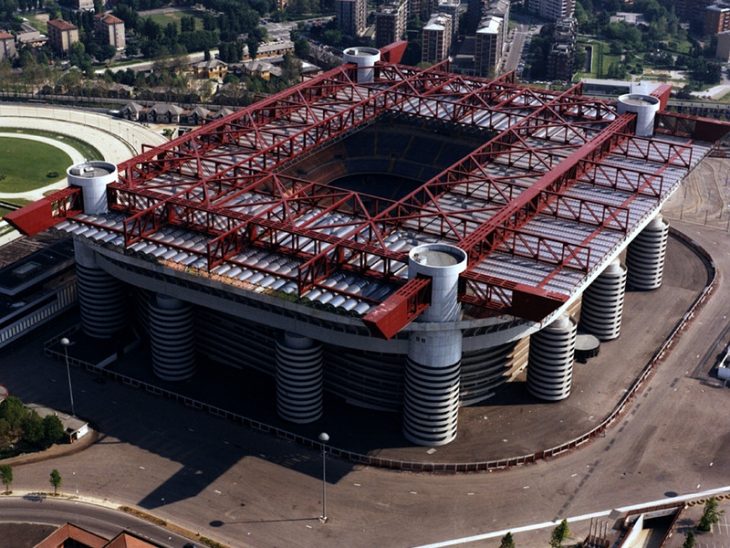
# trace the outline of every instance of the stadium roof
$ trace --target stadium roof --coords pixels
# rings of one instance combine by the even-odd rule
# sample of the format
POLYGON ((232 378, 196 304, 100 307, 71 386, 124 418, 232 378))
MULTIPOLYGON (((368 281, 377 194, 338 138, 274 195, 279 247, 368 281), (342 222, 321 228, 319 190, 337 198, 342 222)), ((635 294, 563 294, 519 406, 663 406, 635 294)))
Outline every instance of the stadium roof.
MULTIPOLYGON (((378 65, 373 83, 357 83, 354 64, 338 67, 156 148, 150 148, 119 166, 119 181, 108 186, 110 215, 93 217, 80 212, 79 189, 64 189, 44 200, 63 230, 181 269, 272 294, 286 294, 332 306, 336 310, 360 315, 383 335, 392 336, 428 306, 430 280, 407 280, 407 250, 423 242, 448 241, 468 251, 469 267, 463 275, 461 301, 468 304, 470 314, 507 314, 538 321, 567 302, 652 218, 679 183, 729 127, 723 123, 661 112, 655 139, 634 136, 635 114, 617 114, 614 103, 582 96, 580 83, 558 93, 516 84, 511 73, 490 81, 448 73, 443 64, 423 70, 384 62, 378 65), (489 130, 494 136, 467 156, 398 201, 361 196, 354 192, 283 174, 285 168, 387 115, 489 130)), ((670 87, 657 90, 665 104, 670 87)))

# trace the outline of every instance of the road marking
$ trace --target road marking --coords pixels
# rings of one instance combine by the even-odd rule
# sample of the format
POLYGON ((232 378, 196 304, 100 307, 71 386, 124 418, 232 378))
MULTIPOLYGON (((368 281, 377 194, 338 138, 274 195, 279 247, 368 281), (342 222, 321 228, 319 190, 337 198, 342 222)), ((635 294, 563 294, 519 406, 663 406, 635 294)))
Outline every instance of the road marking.
MULTIPOLYGON (((556 520, 517 527, 455 539, 448 540, 416 547, 417 548, 439 548, 496 538, 500 538, 509 532, 514 534, 548 528, 556 526, 560 521, 556 520)), ((642 503, 616 508, 615 510, 621 512, 627 512, 674 502, 680 502, 730 492, 730 485, 708 490, 675 497, 670 497, 642 503)), ((568 523, 584 521, 608 516, 614 509, 611 509, 567 518, 568 523)))

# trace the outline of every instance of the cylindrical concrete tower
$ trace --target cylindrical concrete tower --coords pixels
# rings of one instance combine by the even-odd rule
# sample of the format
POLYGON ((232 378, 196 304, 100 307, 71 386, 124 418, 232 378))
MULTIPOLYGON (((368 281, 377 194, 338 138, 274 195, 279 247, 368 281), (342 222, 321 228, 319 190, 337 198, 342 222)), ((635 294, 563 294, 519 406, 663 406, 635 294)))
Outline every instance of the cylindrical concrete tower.
POLYGON ((538 398, 549 401, 557 401, 567 398, 570 394, 572 382, 572 373, 577 329, 576 325, 567 315, 563 315, 553 323, 531 336, 529 362, 527 370, 527 388, 530 393, 538 398))
POLYGON ((627 275, 626 268, 621 265, 620 260, 616 259, 605 269, 583 293, 580 321, 581 327, 603 341, 618 338, 620 331, 627 275))
POLYGON ((76 265, 77 285, 77 291, 80 308, 82 329, 88 335, 95 338, 108 338, 124 327, 126 320, 126 300, 123 286, 119 281, 98 267, 94 251, 80 241, 75 240, 74 245, 76 265))
POLYGON ((195 354, 193 312, 190 304, 175 298, 159 294, 151 301, 149 308, 149 331, 152 354, 153 370, 156 376, 166 381, 181 381, 191 378, 195 371, 195 354))
POLYGON ((656 114, 660 108, 660 103, 659 98, 649 95, 634 93, 630 93, 619 96, 617 104, 617 110, 619 114, 623 114, 627 112, 637 113, 636 126, 636 136, 648 137, 652 136, 654 132, 654 125, 656 114))
MULTIPOLYGON (((437 331, 415 331, 410 334, 408 356, 405 369, 404 434, 408 440, 419 445, 438 446, 449 443, 456 437, 459 400, 460 370, 462 347, 462 335, 459 329, 448 330, 444 329, 437 331)), ((458 301, 458 286, 459 274, 467 268, 467 254, 458 247, 446 244, 428 244, 414 247, 409 254, 409 277, 426 276, 432 279, 431 304, 417 321, 426 322, 450 323, 460 320, 461 307, 458 301)))
POLYGON ((108 212, 107 191, 107 184, 117 181, 117 169, 115 165, 107 162, 99 161, 89 161, 69 167, 67 171, 68 183, 73 186, 77 186, 82 188, 84 214, 103 214, 108 212))
POLYGON ((660 287, 662 282, 664 264, 668 239, 669 225, 658 214, 628 246, 626 261, 628 272, 628 288, 639 290, 652 290, 660 287))
POLYGON ((344 50, 343 57, 345 63, 354 63, 358 65, 357 76, 357 83, 371 83, 374 79, 374 66, 376 62, 380 61, 380 52, 378 49, 369 47, 351 47, 344 50))
POLYGON ((303 424, 315 421, 322 416, 323 408, 323 352, 321 344, 309 338, 290 333, 285 333, 283 341, 276 341, 276 384, 277 410, 280 417, 291 422, 303 424))

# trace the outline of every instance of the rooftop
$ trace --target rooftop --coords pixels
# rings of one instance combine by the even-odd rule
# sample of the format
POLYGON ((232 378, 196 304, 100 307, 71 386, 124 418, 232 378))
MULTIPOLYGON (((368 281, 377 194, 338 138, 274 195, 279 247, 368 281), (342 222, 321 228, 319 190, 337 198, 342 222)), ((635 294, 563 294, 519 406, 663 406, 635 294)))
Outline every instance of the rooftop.
MULTIPOLYGON (((691 169, 709 152, 714 136, 705 142, 698 131, 667 125, 653 139, 633 135, 634 113, 618 115, 614 103, 583 96, 580 83, 562 92, 520 86, 508 74, 491 81, 425 69, 382 63, 374 83, 355 83, 353 66, 343 65, 120 164, 118 182, 109 185, 111 212, 106 216, 72 215, 57 228, 97 244, 185 272, 291 301, 326 305, 335 312, 367 318, 385 301, 420 289, 407 279, 407 251, 420 244, 438 242, 457 244, 469 254, 469 268, 461 275, 465 292, 461 297, 471 316, 508 314, 537 322, 575 298, 655 215, 691 169), (375 198, 282 172, 326 146, 339 142, 382 117, 408 117, 428 124, 458 127, 487 134, 479 148, 398 200, 375 198)), ((707 122, 718 131, 727 131, 721 122, 707 122)), ((676 115, 662 113, 666 125, 676 115)))
POLYGON ((47 23, 49 27, 53 27, 61 31, 77 30, 79 28, 71 23, 61 19, 56 19, 52 20, 49 20, 47 23))

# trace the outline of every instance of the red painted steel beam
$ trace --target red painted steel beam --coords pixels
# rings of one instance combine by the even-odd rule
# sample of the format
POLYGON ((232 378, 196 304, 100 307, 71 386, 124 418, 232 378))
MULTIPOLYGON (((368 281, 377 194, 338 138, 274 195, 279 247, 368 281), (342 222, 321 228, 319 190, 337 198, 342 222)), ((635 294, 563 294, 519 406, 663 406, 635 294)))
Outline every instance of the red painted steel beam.
POLYGON ((385 339, 390 339, 394 336, 406 325, 418 317, 430 305, 431 297, 431 278, 425 277, 421 278, 413 278, 395 292, 383 303, 373 309, 363 317, 363 322, 372 330, 385 339))
POLYGON ((380 48, 381 56, 381 61, 388 63, 396 64, 400 63, 408 45, 408 41, 403 40, 401 41, 397 41, 380 48))
POLYGON ((82 192, 80 187, 66 187, 8 214, 2 218, 24 235, 32 236, 58 224, 68 218, 74 217, 82 212, 82 192))
POLYGON ((459 245, 470 255, 470 260, 477 264, 499 244, 499 238, 495 238, 495 230, 501 227, 519 228, 544 209, 544 192, 559 193, 571 180, 575 180, 580 168, 580 162, 587 157, 595 155, 602 150, 610 148, 611 142, 619 132, 634 122, 634 114, 627 114, 619 117, 595 138, 582 146, 563 161, 546 173, 533 185, 504 207, 500 213, 492 217, 478 229, 462 240, 459 245))

